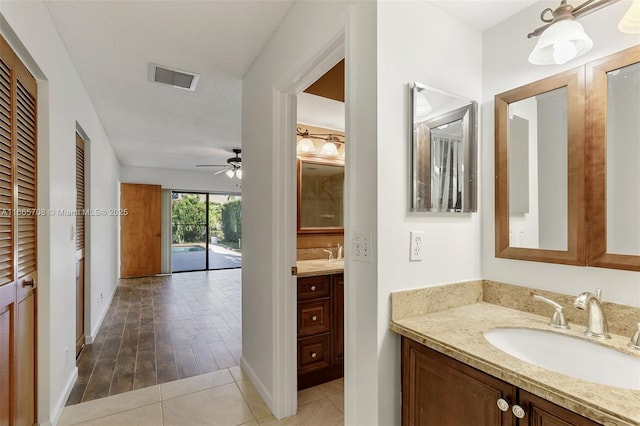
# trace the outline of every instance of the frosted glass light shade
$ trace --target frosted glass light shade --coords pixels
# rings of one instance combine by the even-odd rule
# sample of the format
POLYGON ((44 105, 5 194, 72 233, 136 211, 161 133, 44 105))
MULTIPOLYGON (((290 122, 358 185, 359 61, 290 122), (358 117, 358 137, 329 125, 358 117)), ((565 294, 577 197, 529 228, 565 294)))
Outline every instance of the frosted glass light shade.
POLYGON ((528 59, 530 63, 537 65, 564 64, 570 60, 582 55, 589 51, 593 45, 592 41, 585 32, 583 26, 574 20, 563 20, 555 23, 548 28, 543 32, 528 59))
POLYGON ((235 173, 236 177, 240 180, 242 180, 242 169, 237 169, 235 173))
POLYGON ((297 151, 299 152, 310 153, 317 151, 316 150, 315 146, 312 140, 308 138, 302 138, 298 143, 297 147, 297 151))
POLYGON ((231 169, 230 169, 225 172, 225 173, 227 177, 232 178, 233 178, 234 175, 234 171, 231 169))
POLYGON ((328 142, 325 142, 321 150, 321 154, 323 155, 332 156, 337 156, 339 153, 337 148, 335 144, 331 142, 327 141, 328 142))
POLYGON ((621 20, 618 27, 619 30, 624 33, 640 33, 640 0, 634 0, 630 7, 621 20))

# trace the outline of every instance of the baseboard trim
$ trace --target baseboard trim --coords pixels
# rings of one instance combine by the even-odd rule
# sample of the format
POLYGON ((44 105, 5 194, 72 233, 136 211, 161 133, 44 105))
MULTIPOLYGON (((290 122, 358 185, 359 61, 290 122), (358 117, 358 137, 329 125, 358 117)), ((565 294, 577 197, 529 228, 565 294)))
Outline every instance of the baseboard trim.
POLYGON ((64 409, 65 405, 74 386, 78 377, 78 369, 76 366, 73 370, 71 375, 67 381, 63 392, 56 404, 52 413, 53 414, 50 425, 57 425, 64 409))
POLYGON ((103 304, 104 308, 100 315, 99 319, 95 327, 91 330, 91 334, 85 336, 85 344, 93 344, 94 341, 105 317, 108 310, 113 300, 115 293, 117 289, 117 284, 114 288, 105 304, 103 304))
POLYGON ((241 357, 241 367, 244 372, 249 378, 252 383, 256 389, 271 412, 274 413, 275 411, 273 405, 273 398, 267 388, 258 377, 253 370, 244 357, 241 357))

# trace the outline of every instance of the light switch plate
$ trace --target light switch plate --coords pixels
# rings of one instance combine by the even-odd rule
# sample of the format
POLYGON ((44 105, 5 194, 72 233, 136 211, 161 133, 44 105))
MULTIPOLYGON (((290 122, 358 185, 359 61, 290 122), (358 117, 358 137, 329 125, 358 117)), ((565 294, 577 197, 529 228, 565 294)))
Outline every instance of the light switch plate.
POLYGON ((354 261, 370 263, 372 262, 372 234, 364 232, 354 232, 353 235, 352 248, 353 246, 353 259, 354 261))
POLYGON ((423 231, 410 231, 410 261, 423 261, 424 242, 424 238, 423 231))

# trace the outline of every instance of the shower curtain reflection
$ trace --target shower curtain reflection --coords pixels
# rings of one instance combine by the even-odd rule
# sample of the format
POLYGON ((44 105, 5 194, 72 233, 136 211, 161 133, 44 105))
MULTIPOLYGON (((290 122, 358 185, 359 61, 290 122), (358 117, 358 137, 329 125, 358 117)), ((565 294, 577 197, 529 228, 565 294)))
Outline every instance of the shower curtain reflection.
POLYGON ((433 129, 431 137, 432 166, 431 187, 438 190, 431 191, 432 211, 459 211, 461 208, 463 165, 463 148, 462 139, 444 135, 442 136, 437 134, 437 129, 433 129))

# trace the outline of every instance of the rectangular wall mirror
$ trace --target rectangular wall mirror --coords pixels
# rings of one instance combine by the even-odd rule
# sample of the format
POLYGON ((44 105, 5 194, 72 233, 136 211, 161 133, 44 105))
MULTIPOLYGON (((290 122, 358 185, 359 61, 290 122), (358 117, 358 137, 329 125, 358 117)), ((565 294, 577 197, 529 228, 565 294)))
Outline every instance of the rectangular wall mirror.
POLYGON ((495 96, 496 238, 496 257, 640 271, 640 192, 637 188, 640 176, 640 47, 636 46, 571 70, 495 96))
POLYGON ((582 154, 584 143, 584 70, 576 69, 495 96, 496 144, 496 257, 570 264, 583 264, 584 260, 584 195, 583 185, 584 162, 582 154))
POLYGON ((417 83, 410 85, 412 92, 412 174, 410 212, 475 212, 477 208, 477 184, 476 180, 477 148, 477 105, 474 101, 417 83))
POLYGON ((587 65, 587 79, 593 89, 587 98, 587 114, 589 118, 587 137, 587 186, 590 190, 587 195, 587 265, 640 271, 640 192, 637 185, 640 180, 640 94, 640 45, 591 63, 587 65))
POLYGON ((306 160, 298 160, 298 234, 306 234, 321 233, 325 234, 334 233, 343 233, 343 224, 344 204, 343 200, 344 188, 344 165, 328 162, 314 161, 306 160))

